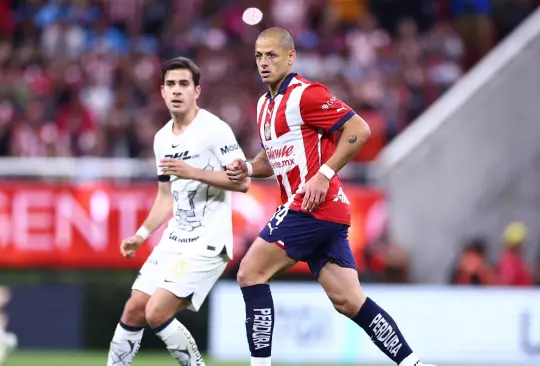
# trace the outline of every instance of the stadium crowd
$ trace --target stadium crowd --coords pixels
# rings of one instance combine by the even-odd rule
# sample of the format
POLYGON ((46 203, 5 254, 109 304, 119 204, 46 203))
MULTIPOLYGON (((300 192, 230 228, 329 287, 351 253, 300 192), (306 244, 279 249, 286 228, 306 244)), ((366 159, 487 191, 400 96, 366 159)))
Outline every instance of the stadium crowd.
MULTIPOLYGON (((368 161, 374 158, 381 147, 402 130, 461 76, 468 62, 464 55, 467 46, 448 20, 467 14, 457 0, 439 1, 412 0, 405 6, 400 1, 370 2, 366 0, 275 0, 271 1, 145 0, 5 0, 0 3, 0 156, 88 156, 151 157, 153 133, 168 118, 159 93, 161 60, 183 55, 194 58, 201 68, 203 93, 200 104, 219 115, 232 125, 247 156, 254 155, 259 147, 254 130, 256 99, 264 92, 253 61, 253 41, 260 30, 272 24, 288 28, 296 39, 298 52, 297 68, 306 77, 327 83, 333 92, 363 114, 372 127, 374 137, 357 158, 361 161, 368 161), (242 23, 242 11, 250 6, 258 6, 264 13, 263 21, 255 27, 242 23)), ((485 1, 477 1, 476 11, 481 15, 485 1)), ((489 37, 482 44, 491 46, 489 37)), ((473 44, 472 50, 482 49, 473 44)))

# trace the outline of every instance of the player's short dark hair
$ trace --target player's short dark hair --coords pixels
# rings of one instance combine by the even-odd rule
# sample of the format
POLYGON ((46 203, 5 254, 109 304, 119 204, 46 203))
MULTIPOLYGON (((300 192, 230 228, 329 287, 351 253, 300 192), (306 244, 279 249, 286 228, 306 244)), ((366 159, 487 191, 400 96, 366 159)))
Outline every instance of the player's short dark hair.
POLYGON ((198 66, 190 59, 185 57, 178 57, 169 60, 164 63, 162 67, 162 84, 164 84, 166 75, 168 71, 172 70, 181 69, 189 70, 191 72, 193 81, 195 86, 198 86, 200 82, 200 70, 198 66))

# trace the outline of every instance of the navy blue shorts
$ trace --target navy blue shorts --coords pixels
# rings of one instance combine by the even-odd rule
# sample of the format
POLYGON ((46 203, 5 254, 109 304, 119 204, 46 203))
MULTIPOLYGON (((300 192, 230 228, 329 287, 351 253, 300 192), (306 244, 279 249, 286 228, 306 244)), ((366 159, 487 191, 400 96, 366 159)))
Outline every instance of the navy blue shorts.
POLYGON ((298 261, 307 262, 314 277, 318 278, 319 273, 327 262, 332 261, 343 267, 357 269, 353 254, 348 241, 348 234, 349 226, 343 224, 317 219, 309 213, 286 209, 281 205, 258 236, 266 241, 277 244, 283 247, 289 257, 298 261))

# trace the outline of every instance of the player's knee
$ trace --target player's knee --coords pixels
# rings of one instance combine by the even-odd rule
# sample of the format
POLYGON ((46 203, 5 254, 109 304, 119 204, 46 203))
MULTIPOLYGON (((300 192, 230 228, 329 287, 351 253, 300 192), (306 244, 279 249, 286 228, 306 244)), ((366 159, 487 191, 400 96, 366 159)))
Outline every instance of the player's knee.
POLYGON ((258 271, 249 266, 249 263, 242 261, 239 269, 237 275, 237 282, 240 287, 252 286, 254 285, 268 283, 269 279, 264 271, 258 271))
POLYGON ((361 307, 365 301, 365 295, 362 293, 357 294, 353 293, 330 293, 328 295, 335 309, 340 313, 350 318, 351 318, 357 315, 361 307))
POLYGON ((122 316, 121 320, 125 324, 133 326, 143 326, 146 322, 145 313, 145 309, 147 301, 140 298, 132 297, 126 302, 122 316))
POLYGON ((164 306, 158 302, 150 300, 147 305, 145 311, 146 320, 150 327, 155 328, 166 322, 168 320, 174 315, 174 312, 171 316, 171 312, 164 306))

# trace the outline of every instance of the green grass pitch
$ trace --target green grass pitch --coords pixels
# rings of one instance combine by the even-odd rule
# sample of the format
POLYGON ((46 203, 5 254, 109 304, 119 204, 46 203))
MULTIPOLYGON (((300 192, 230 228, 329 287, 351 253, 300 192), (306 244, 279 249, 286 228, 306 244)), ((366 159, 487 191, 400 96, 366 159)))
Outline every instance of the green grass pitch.
MULTIPOLYGON (((106 366, 107 356, 106 352, 30 352, 26 351, 16 352, 10 354, 6 361, 2 366, 29 366, 33 365, 40 366, 106 366)), ((141 351, 132 362, 132 366, 174 366, 178 364, 166 352, 160 353, 147 352, 141 351)), ((244 363, 224 363, 211 361, 205 356, 206 366, 249 366, 249 359, 244 363)), ((337 366, 339 365, 321 364, 317 364, 317 366, 337 366)), ((276 364, 276 366, 287 366, 282 364, 276 364)), ((380 366, 378 365, 361 365, 364 366, 380 366)))
MULTIPOLYGON (((2 366, 30 366, 34 365, 39 366, 106 366, 106 352, 40 352, 16 351, 10 355, 6 361, 2 366)), ((161 353, 147 352, 141 351, 133 361, 132 366, 174 366, 178 364, 165 352, 161 353)), ((205 356, 206 366, 249 366, 249 359, 242 363, 225 363, 212 361, 205 356)), ((382 364, 354 364, 355 366, 391 366, 395 364, 389 362, 382 364)), ((275 366, 308 366, 297 364, 275 364, 275 366)), ((441 364, 440 366, 489 366, 487 365, 455 365, 441 364)), ((310 365, 313 366, 340 366, 339 364, 317 364, 310 365)), ((352 366, 353 364, 341 365, 344 366, 352 366)), ((513 366, 511 365, 496 365, 499 366, 513 366)))

